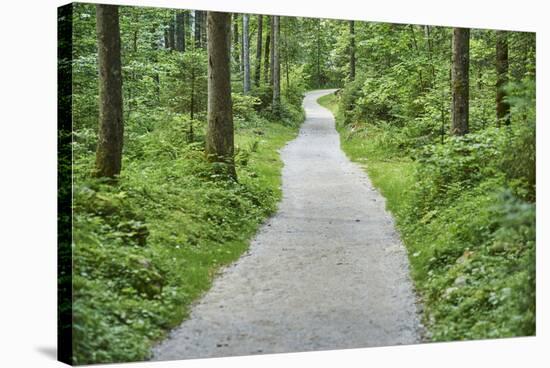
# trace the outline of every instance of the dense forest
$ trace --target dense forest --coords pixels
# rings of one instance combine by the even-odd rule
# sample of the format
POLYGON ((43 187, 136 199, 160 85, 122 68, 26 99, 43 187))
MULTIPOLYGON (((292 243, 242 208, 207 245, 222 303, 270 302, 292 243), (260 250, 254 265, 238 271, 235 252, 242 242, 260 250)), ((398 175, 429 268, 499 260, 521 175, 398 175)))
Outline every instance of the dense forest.
POLYGON ((414 283, 424 306, 423 315, 428 340, 438 341, 528 335, 535 333, 535 36, 530 33, 367 22, 101 5, 76 4, 72 6, 72 76, 73 233, 73 357, 76 364, 143 360, 149 358, 151 346, 188 316, 190 304, 208 289, 218 268, 239 258, 261 223, 276 210, 281 194, 281 160, 277 151, 296 135, 303 119, 302 100, 306 90, 339 87, 336 93, 320 100, 335 113, 343 151, 364 167, 386 199, 408 251, 414 283))

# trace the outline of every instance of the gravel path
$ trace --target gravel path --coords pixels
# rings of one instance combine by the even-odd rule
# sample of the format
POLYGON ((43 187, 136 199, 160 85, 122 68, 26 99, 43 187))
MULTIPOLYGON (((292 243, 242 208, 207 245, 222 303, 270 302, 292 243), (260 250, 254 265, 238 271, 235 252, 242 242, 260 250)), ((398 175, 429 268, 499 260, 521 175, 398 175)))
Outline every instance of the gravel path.
POLYGON ((168 339, 153 349, 153 360, 161 360, 352 348, 415 343, 420 341, 420 325, 409 273, 406 252, 395 230, 391 216, 385 210, 384 198, 374 189, 365 173, 349 161, 341 149, 332 114, 315 101, 332 90, 309 92, 303 102, 307 117, 297 138, 288 144, 281 153, 285 165, 283 171, 283 199, 276 214, 263 225, 252 242, 249 251, 216 279, 211 290, 194 306, 189 319, 171 333, 168 339))

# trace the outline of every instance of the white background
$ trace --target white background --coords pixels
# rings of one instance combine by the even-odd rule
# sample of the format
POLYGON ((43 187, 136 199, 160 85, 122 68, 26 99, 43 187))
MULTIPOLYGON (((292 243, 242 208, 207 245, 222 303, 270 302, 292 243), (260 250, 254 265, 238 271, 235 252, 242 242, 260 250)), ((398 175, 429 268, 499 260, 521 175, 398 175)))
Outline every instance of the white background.
MULTIPOLYGON (((67 3, 59 0, 3 0, 0 12, 0 98, 0 367, 56 367, 64 365, 55 361, 56 345, 56 84, 56 7, 67 3)), ((120 4, 161 6, 197 9, 364 20, 537 31, 537 126, 538 188, 548 188, 548 175, 542 167, 548 162, 548 148, 544 141, 548 139, 548 108, 543 102, 548 102, 549 14, 541 0, 506 1, 470 0, 440 1, 416 0, 340 0, 334 1, 276 0, 146 0, 107 1, 120 4)), ((538 190, 537 273, 537 337, 473 342, 427 344, 402 347, 375 348, 294 354, 289 354, 123 365, 141 367, 230 367, 367 366, 478 367, 503 367, 542 366, 550 345, 548 319, 548 272, 543 267, 550 264, 546 248, 548 239, 548 193, 538 190)))

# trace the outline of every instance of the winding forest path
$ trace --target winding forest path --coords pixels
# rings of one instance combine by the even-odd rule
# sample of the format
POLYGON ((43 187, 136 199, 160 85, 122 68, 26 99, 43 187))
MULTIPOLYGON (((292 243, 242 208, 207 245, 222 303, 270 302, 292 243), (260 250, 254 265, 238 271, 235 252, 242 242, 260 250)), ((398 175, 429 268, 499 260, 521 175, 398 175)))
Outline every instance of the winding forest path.
POLYGON ((170 337, 154 349, 153 360, 160 360, 351 348, 415 343, 420 341, 420 326, 410 279, 406 252, 395 230, 391 216, 385 210, 385 199, 374 189, 365 173, 348 159, 340 148, 339 139, 331 112, 317 104, 316 99, 334 90, 310 91, 304 101, 306 119, 297 138, 288 144, 281 153, 285 165, 283 171, 283 199, 275 216, 262 226, 245 255, 221 274, 214 282, 212 289, 194 306, 189 319, 171 333, 170 337))

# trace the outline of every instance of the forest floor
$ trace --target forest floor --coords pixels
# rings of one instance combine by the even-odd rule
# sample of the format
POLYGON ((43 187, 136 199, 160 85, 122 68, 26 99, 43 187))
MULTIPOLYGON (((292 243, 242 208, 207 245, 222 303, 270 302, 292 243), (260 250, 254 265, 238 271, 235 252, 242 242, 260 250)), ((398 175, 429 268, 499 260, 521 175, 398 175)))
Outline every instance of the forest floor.
POLYGON ((318 104, 316 99, 334 90, 308 92, 304 102, 306 119, 297 138, 280 151, 283 162, 283 199, 276 214, 263 225, 241 259, 224 270, 214 282, 210 291, 193 307, 189 318, 153 351, 153 360, 161 360, 366 347, 414 343, 420 341, 421 327, 405 249, 395 229, 392 217, 385 209, 385 200, 373 187, 363 170, 347 158, 340 148, 339 138, 332 113, 318 104))

